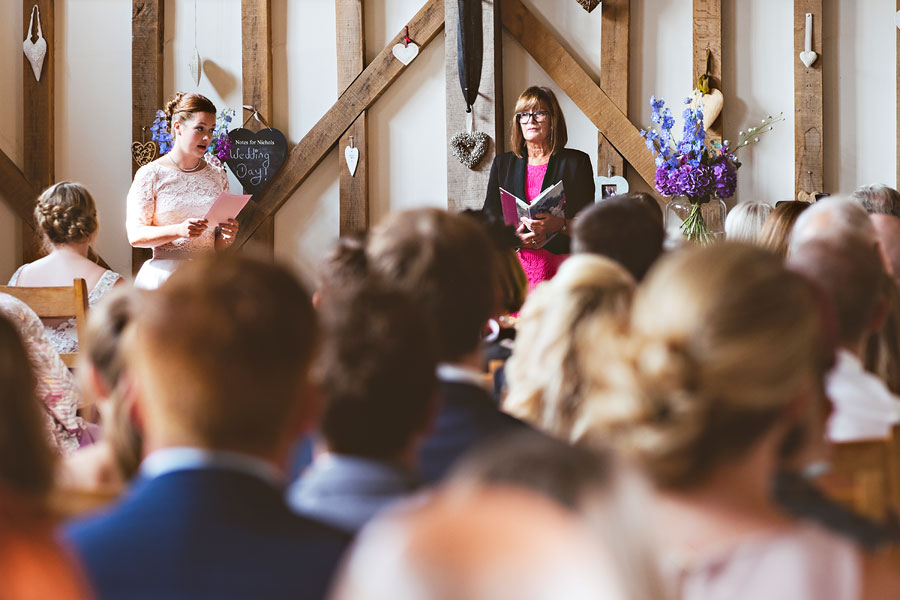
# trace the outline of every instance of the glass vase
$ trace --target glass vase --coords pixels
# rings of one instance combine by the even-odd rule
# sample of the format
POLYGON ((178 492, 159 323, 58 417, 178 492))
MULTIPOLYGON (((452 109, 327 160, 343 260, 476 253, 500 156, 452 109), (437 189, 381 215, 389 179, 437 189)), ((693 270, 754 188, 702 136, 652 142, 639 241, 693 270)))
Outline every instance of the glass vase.
POLYGON ((689 242, 705 246, 724 239, 725 231, 724 227, 726 214, 726 206, 723 200, 717 197, 705 198, 691 198, 683 196, 671 198, 667 203, 665 213, 666 247, 670 249, 689 242))

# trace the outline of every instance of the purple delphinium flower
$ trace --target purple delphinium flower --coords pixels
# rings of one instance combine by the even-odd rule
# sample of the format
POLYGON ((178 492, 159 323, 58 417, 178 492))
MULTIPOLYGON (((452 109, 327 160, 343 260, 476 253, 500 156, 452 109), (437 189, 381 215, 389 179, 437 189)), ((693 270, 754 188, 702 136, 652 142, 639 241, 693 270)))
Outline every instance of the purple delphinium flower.
POLYGON ((715 182, 715 188, 717 196, 724 199, 732 197, 735 191, 737 178, 736 175, 736 169, 729 159, 726 158, 712 166, 713 175, 715 182))

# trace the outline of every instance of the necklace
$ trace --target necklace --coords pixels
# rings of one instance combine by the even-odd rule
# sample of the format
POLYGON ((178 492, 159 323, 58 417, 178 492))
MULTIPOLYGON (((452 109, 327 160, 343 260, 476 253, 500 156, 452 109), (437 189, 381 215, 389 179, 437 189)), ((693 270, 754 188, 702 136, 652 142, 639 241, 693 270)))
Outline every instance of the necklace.
POLYGON ((195 167, 187 169, 181 168, 170 154, 166 155, 169 157, 171 162, 179 171, 187 173, 194 172, 200 169, 203 160, 202 157, 198 159, 198 161, 195 167))

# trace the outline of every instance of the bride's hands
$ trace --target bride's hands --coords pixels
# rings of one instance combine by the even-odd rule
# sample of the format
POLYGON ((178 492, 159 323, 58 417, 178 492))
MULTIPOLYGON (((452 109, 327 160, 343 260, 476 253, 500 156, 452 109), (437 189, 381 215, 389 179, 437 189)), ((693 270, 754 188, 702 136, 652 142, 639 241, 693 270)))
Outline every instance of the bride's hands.
POLYGON ((186 238, 195 238, 200 236, 208 227, 208 223, 206 219, 187 219, 176 226, 176 232, 179 237, 186 238))

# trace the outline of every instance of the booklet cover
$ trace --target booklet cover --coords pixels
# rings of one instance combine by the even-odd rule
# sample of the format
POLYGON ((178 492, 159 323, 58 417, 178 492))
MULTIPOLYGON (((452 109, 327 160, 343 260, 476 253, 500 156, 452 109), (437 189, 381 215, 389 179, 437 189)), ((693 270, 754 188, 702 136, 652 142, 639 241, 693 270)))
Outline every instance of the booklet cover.
MULTIPOLYGON (((518 227, 523 216, 534 220, 537 214, 547 213, 553 216, 565 218, 565 206, 566 200, 563 181, 559 180, 556 184, 545 190, 530 204, 504 189, 500 188, 501 207, 505 223, 510 226, 518 227)), ((548 234, 545 243, 538 247, 542 247, 556 236, 558 232, 548 234)))
POLYGON ((236 219, 238 215, 252 196, 250 195, 238 195, 222 192, 217 198, 207 213, 205 217, 211 227, 214 227, 222 223, 226 223, 230 219, 236 219))

